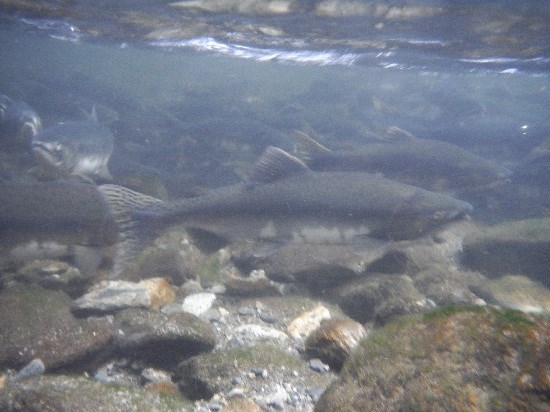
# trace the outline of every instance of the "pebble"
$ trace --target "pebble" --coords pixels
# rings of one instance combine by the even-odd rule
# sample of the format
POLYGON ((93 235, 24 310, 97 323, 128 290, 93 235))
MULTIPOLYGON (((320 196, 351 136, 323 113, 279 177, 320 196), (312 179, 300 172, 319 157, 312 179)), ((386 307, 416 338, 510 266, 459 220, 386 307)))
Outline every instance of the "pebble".
POLYGON ((268 406, 276 409, 277 410, 284 410, 287 400, 289 400, 289 395, 285 389, 285 388, 280 385, 275 385, 273 391, 265 396, 261 397, 260 396, 260 400, 268 406))
POLYGON ((255 367, 251 369, 251 372, 257 377, 267 378, 268 374, 267 370, 262 368, 257 368, 255 367))
POLYGON ((273 324, 278 322, 278 317, 263 309, 257 311, 260 318, 260 319, 266 323, 273 324))
POLYGON ((171 379, 170 375, 166 372, 158 369, 150 368, 144 368, 141 374, 141 377, 147 382, 155 382, 170 381, 171 379))
POLYGON ((255 315, 256 311, 252 308, 248 307, 240 307, 238 310, 238 314, 242 316, 251 316, 255 315))
POLYGON ((311 369, 316 372, 319 372, 324 373, 329 371, 330 369, 329 365, 328 365, 324 363, 319 359, 311 359, 308 364, 310 368, 311 369))
POLYGON ((311 387, 307 389, 307 392, 311 397, 314 402, 318 402, 317 401, 321 396, 325 390, 325 388, 321 387, 311 387))
POLYGON ((245 395, 245 393, 243 389, 241 388, 233 388, 228 392, 226 396, 229 398, 238 397, 244 397, 245 395))
POLYGON ((44 374, 46 369, 44 364, 42 360, 38 358, 35 358, 20 370, 20 371, 10 378, 10 381, 16 381, 25 379, 30 377, 37 376, 44 374))
POLYGON ((212 309, 210 309, 203 313, 202 317, 210 322, 220 322, 222 319, 222 314, 220 310, 211 308, 212 309))

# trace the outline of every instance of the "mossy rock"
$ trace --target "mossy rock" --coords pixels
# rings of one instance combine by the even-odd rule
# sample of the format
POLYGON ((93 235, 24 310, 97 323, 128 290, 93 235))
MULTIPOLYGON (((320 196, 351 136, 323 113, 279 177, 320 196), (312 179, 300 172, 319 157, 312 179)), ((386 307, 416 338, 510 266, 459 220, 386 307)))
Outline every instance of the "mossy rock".
POLYGON ((30 379, 10 385, 0 391, 0 410, 7 411, 74 411, 89 412, 106 411, 113 412, 122 411, 126 412, 173 411, 193 411, 193 405, 189 400, 177 395, 170 395, 146 389, 109 384, 105 384, 82 377, 64 376, 44 376, 30 379))
MULTIPOLYGON (((309 386, 324 387, 330 383, 334 375, 317 373, 308 368, 307 363, 299 357, 269 344, 258 344, 252 347, 232 349, 221 352, 202 354, 180 363, 174 375, 181 392, 193 399, 210 398, 217 392, 227 392, 235 386, 234 379, 246 379, 246 373, 254 369, 266 369, 270 375, 280 374, 281 380, 293 371, 297 371, 304 379, 304 384, 309 386)), ((247 386, 253 385, 254 381, 250 381, 247 386)))
POLYGON ((0 348, 0 367, 20 368, 36 357, 42 358, 47 370, 62 368, 70 369, 74 368, 78 369, 93 361, 112 345, 115 333, 112 321, 107 317, 76 319, 69 309, 73 301, 63 292, 47 290, 40 287, 27 287, 19 286, 2 291, 0 295, 0 348))
POLYGON ((502 310, 486 307, 445 307, 420 315, 403 317, 372 333, 350 357, 345 364, 340 377, 324 394, 316 406, 315 411, 414 410, 443 410, 452 411, 475 410, 489 411, 506 410, 547 410, 550 406, 550 323, 547 319, 528 315, 512 310, 502 310))

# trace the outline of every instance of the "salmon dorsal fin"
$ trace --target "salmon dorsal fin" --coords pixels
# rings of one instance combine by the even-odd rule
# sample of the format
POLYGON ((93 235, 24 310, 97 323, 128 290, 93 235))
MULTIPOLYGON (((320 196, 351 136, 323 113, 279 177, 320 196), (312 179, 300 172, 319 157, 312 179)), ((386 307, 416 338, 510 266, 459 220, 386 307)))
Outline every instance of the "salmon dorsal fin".
POLYGON ((387 126, 384 138, 388 141, 416 141, 417 139, 413 134, 407 131, 396 126, 387 126))
POLYGON ((300 157, 306 162, 310 160, 313 154, 320 153, 329 153, 332 151, 326 147, 318 142, 314 139, 307 133, 302 131, 297 130, 293 130, 291 133, 294 139, 296 145, 296 149, 300 157))
POLYGON ((277 147, 269 146, 265 150, 252 171, 249 178, 251 183, 269 183, 304 171, 309 170, 306 164, 296 157, 277 147))

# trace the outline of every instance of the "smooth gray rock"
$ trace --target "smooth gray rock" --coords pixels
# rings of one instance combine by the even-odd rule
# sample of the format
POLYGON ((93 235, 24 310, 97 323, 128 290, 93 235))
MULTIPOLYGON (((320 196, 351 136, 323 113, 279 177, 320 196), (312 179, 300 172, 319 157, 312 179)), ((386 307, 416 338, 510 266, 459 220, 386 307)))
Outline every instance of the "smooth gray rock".
POLYGON ((124 356, 141 359, 152 365, 170 369, 174 367, 179 362, 193 355, 213 349, 216 343, 216 339, 210 325, 192 314, 183 313, 168 315, 161 312, 142 309, 125 309, 115 315, 115 325, 118 331, 116 342, 119 352, 124 356))

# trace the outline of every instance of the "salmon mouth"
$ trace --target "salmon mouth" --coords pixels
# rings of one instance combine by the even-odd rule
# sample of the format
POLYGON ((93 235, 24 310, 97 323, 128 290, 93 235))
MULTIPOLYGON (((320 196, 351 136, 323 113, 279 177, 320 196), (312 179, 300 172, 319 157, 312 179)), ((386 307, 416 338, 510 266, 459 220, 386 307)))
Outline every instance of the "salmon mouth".
POLYGON ((52 171, 59 172, 62 168, 63 161, 54 156, 44 143, 36 142, 32 146, 32 150, 33 156, 38 166, 48 171, 52 171))

